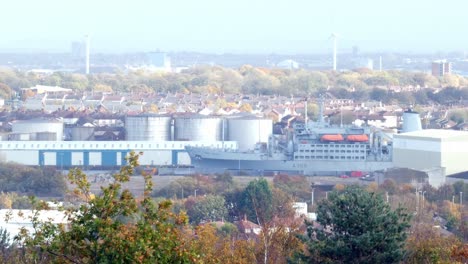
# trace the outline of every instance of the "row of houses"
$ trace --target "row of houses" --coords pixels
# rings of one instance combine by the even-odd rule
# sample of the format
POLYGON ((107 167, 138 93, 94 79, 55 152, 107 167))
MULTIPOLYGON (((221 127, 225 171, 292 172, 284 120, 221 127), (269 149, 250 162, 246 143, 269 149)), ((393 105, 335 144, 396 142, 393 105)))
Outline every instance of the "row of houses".
MULTIPOLYGON (((35 95, 12 106, 20 113, 11 115, 21 116, 21 112, 25 112, 25 120, 32 117, 79 118, 91 116, 96 120, 102 119, 98 116, 108 116, 104 119, 115 119, 119 116, 143 113, 175 114, 188 113, 223 116, 229 115, 250 114, 269 118, 277 122, 288 116, 304 116, 307 102, 309 107, 317 103, 316 98, 290 97, 275 95, 223 94, 166 93, 152 94, 108 94, 104 93, 92 94, 78 94, 66 88, 42 86, 36 86, 28 89, 33 89, 35 95)), ((340 115, 349 117, 353 115, 353 120, 357 124, 367 123, 371 125, 383 128, 397 128, 401 122, 400 117, 407 106, 391 105, 385 105, 378 101, 356 102, 351 99, 339 99, 326 92, 324 115, 328 117, 340 115)), ((450 128, 464 130, 468 125, 455 123, 447 118, 447 109, 434 109, 434 106, 422 111, 421 115, 427 128, 450 128)), ((309 113, 315 110, 308 108, 309 113)), ((9 114, 2 113, 1 117, 9 114)))

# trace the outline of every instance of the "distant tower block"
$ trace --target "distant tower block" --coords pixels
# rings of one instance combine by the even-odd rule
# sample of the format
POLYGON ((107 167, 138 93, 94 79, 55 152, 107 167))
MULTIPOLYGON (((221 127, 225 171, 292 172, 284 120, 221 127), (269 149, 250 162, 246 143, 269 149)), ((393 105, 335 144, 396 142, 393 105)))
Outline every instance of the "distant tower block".
POLYGON ((432 75, 438 77, 445 76, 443 75, 451 74, 451 63, 446 61, 447 60, 437 60, 439 61, 434 61, 432 64, 432 75))
POLYGON ((88 74, 90 73, 90 36, 88 33, 86 36, 85 34, 86 48, 86 64, 85 73, 88 74))
POLYGON ((418 112, 415 112, 411 110, 410 110, 403 112, 403 122, 402 133, 403 133, 422 130, 422 128, 420 116, 418 112))

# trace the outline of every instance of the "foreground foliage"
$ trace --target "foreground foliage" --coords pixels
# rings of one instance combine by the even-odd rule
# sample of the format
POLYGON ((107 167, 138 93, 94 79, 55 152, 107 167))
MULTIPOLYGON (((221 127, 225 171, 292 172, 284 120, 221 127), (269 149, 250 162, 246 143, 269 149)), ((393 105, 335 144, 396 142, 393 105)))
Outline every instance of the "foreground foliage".
POLYGON ((32 254, 32 261, 38 262, 46 258, 55 263, 192 263, 197 261, 198 257, 185 242, 182 238, 188 219, 185 214, 175 214, 170 211, 171 202, 166 200, 157 204, 150 198, 152 187, 151 176, 145 176, 145 195, 140 199, 135 199, 128 190, 122 190, 121 184, 128 181, 138 163, 138 155, 132 152, 128 158, 128 165, 123 167, 114 177, 115 181, 106 187, 102 187, 102 193, 94 198, 90 191, 90 186, 84 174, 79 170, 71 170, 68 177, 76 185, 75 194, 81 197, 84 203, 77 209, 70 209, 67 214, 70 221, 69 226, 34 223, 37 228, 34 237, 29 236, 24 232, 22 238, 25 242, 25 247, 32 249, 40 249, 37 254, 32 254))
POLYGON ((464 244, 454 236, 445 236, 441 235, 437 228, 433 226, 425 224, 421 224, 414 226, 407 242, 407 254, 405 258, 406 263, 464 263, 468 262, 468 244, 464 244))
POLYGON ((347 186, 343 190, 330 193, 328 200, 319 201, 317 212, 318 223, 322 226, 319 228, 308 225, 308 254, 303 254, 302 259, 312 263, 396 263, 402 260, 404 256, 404 245, 406 238, 406 231, 409 226, 410 216, 401 208, 393 210, 384 201, 380 195, 366 191, 362 188, 357 186, 347 186))

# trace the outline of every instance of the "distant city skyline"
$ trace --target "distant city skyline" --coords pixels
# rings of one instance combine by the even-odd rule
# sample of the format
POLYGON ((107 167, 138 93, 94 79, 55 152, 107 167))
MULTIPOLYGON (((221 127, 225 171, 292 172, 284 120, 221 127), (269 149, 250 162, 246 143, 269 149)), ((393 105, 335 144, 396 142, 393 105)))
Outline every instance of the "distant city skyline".
POLYGON ((185 0, 164 1, 156 0, 111 1, 107 0, 93 1, 89 0, 73 1, 47 0, 39 1, 18 0, 2 3, 3 12, 0 22, 3 26, 0 42, 0 52, 70 52, 72 41, 83 41, 86 34, 91 34, 91 52, 115 53, 159 50, 166 51, 192 51, 216 53, 331 53, 332 44, 329 38, 332 33, 338 33, 338 52, 350 52, 353 46, 358 46, 361 52, 396 52, 427 53, 459 51, 468 51, 468 37, 466 33, 465 12, 468 8, 468 2, 461 0, 434 1, 420 0, 408 1, 404 0, 384 1, 367 0, 341 1, 336 0, 326 1, 294 0, 288 1, 247 0, 229 1, 202 0, 196 1, 185 0))

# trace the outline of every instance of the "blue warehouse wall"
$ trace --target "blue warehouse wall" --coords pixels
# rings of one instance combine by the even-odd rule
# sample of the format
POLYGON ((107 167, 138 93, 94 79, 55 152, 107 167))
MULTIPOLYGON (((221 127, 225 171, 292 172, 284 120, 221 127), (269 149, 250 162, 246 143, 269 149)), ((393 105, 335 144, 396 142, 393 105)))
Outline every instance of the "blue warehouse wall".
POLYGON ((56 162, 57 166, 62 167, 70 167, 72 164, 71 151, 57 151, 56 154, 56 162))
POLYGON ((83 165, 85 166, 89 166, 89 151, 85 151, 84 153, 83 151, 83 160, 84 158, 83 165))
POLYGON ((101 156, 102 158, 101 162, 102 166, 116 166, 117 164, 117 151, 103 151, 101 156))
MULTIPOLYGON (((42 166, 47 165, 54 165, 58 167, 67 168, 78 166, 77 160, 73 164, 73 156, 77 153, 82 154, 79 164, 86 167, 89 166, 119 166, 127 164, 126 158, 130 150, 39 150, 34 155, 37 159, 37 164, 42 166), (47 154, 52 154, 53 160, 46 161, 47 154)), ((140 165, 179 165, 179 154, 186 154, 186 150, 164 150, 159 153, 155 153, 155 151, 143 151, 143 155, 140 159, 140 165), (168 155, 164 154, 165 151, 168 155)))

